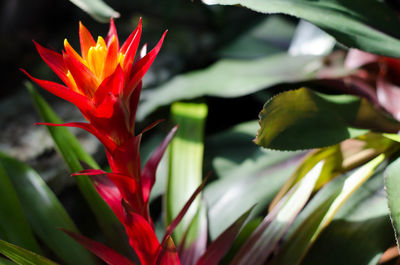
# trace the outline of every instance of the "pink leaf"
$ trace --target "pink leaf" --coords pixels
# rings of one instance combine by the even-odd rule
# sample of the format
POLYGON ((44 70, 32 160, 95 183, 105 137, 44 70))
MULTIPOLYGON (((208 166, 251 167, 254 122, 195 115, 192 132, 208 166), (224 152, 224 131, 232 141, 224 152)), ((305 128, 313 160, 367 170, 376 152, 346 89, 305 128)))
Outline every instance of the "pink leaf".
POLYGON ((180 265, 180 262, 177 251, 173 242, 172 237, 168 236, 165 241, 162 245, 160 250, 158 254, 157 261, 156 259, 155 265, 180 265))
POLYGON ((242 215, 210 244, 206 251, 196 264, 199 265, 218 265, 219 262, 229 249, 233 243, 235 239, 242 227, 247 218, 254 207, 254 206, 242 215))
POLYGON ((142 172, 141 176, 142 180, 142 184, 143 198, 145 203, 147 203, 150 195, 151 190, 155 182, 155 176, 158 165, 168 145, 177 131, 178 126, 175 126, 169 133, 158 147, 154 152, 146 164, 142 172))
POLYGON ((198 194, 202 191, 206 183, 209 176, 209 175, 205 177, 201 185, 197 188, 189 199, 186 203, 182 209, 168 227, 167 227, 162 243, 163 244, 172 233, 177 226, 180 222, 190 207, 193 202, 196 198, 198 194))

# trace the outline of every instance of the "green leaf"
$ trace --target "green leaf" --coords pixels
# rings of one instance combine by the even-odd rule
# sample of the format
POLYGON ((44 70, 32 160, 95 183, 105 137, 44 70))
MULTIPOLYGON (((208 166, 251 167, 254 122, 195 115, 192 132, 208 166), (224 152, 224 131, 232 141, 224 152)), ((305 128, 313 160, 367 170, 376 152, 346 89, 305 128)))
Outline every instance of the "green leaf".
POLYGON ((322 64, 322 57, 312 56, 291 56, 284 53, 257 59, 249 60, 227 59, 220 60, 206 69, 195 71, 177 76, 164 84, 152 90, 143 91, 142 97, 143 101, 138 111, 138 119, 142 119, 153 111, 158 107, 167 105, 179 100, 191 99, 203 96, 212 96, 228 98, 247 95, 276 84, 284 82, 293 82, 315 78, 315 73, 322 64))
POLYGON ((0 165, 0 236, 4 239, 20 246, 36 252, 41 253, 40 248, 24 215, 21 203, 9 177, 1 162, 0 165))
POLYGON ((230 265, 243 265, 247 264, 258 265, 264 264, 273 251, 281 240, 287 230, 294 219, 305 205, 311 195, 322 168, 322 162, 320 162, 295 186, 291 190, 265 218, 238 252, 230 265))
POLYGON ((319 189, 335 177, 351 170, 369 161, 380 154, 390 149, 395 143, 391 140, 381 134, 375 133, 368 133, 358 137, 344 141, 339 144, 311 151, 296 170, 289 180, 285 184, 278 193, 269 207, 272 208, 288 190, 300 180, 313 167, 320 161, 324 161, 324 165, 319 179, 317 182, 315 189, 319 189))
POLYGON ((256 132, 258 125, 256 121, 252 121, 240 124, 232 128, 217 134, 209 138, 206 143, 206 148, 208 156, 212 161, 213 169, 219 178, 211 183, 205 188, 204 197, 208 204, 209 230, 211 239, 214 239, 232 223, 243 213, 253 205, 257 205, 253 211, 254 214, 259 214, 264 211, 278 190, 295 170, 298 165, 303 154, 299 152, 282 152, 266 150, 255 145, 252 141, 256 132))
POLYGON ((116 11, 114 10, 101 0, 70 0, 70 2, 71 2, 93 17, 95 19, 101 22, 109 22, 111 16, 112 17, 117 18, 121 15, 116 11))
POLYGON ((385 173, 385 186, 388 202, 391 220, 395 233, 397 244, 399 247, 400 225, 400 180, 399 176, 400 172, 400 158, 398 158, 388 166, 385 173))
POLYGON ((5 155, 0 153, 0 165, 3 165, 5 171, 7 176, 11 181, 21 202, 25 215, 35 232, 44 243, 58 256, 63 260, 65 264, 96 264, 91 254, 83 247, 57 228, 64 228, 76 232, 78 232, 76 227, 61 204, 53 193, 47 186, 37 173, 26 165, 5 155))
POLYGON ((305 19, 319 27, 337 39, 337 41, 349 47, 353 47, 373 53, 396 57, 400 57, 400 45, 398 28, 400 28, 400 22, 394 11, 383 2, 374 0, 355 0, 351 1, 325 0, 316 1, 312 0, 206 0, 202 1, 208 4, 234 5, 239 4, 255 11, 269 14, 274 13, 282 13, 305 19))
POLYGON ((350 176, 343 178, 339 178, 330 183, 319 192, 313 200, 299 216, 299 220, 297 220, 296 230, 288 235, 290 235, 275 259, 273 264, 299 264, 309 249, 321 233, 331 222, 335 215, 343 205, 358 188, 369 179, 376 169, 384 160, 387 155, 381 154, 355 171, 350 176))
MULTIPOLYGON (((173 103, 171 109, 172 121, 179 126, 177 132, 170 145, 170 165, 168 182, 166 196, 166 218, 168 225, 176 217, 192 194, 202 183, 202 176, 204 144, 203 143, 205 120, 207 116, 207 105, 203 104, 189 103, 173 103)), ((201 218, 195 224, 202 225, 201 216, 195 217, 201 202, 198 197, 192 204, 185 216, 175 230, 173 235, 176 242, 180 244, 191 222, 193 218, 201 218)), ((204 231, 196 225, 191 229, 198 231, 204 231)), ((200 211, 199 214, 205 214, 205 211, 200 211)), ((192 234, 191 238, 197 238, 192 234)), ((186 242, 189 246, 192 242, 186 242)))
POLYGON ((2 240, 0 240, 0 253, 1 253, 19 265, 56 265, 58 264, 50 260, 37 254, 7 242, 2 240))
POLYGON ((285 150, 293 150, 317 148, 336 144, 346 139, 358 136, 367 132, 365 129, 357 129, 354 127, 370 129, 382 132, 397 132, 400 128, 400 123, 389 117, 379 110, 375 109, 367 100, 351 95, 329 95, 318 93, 306 88, 284 92, 274 97, 265 104, 263 109, 260 114, 260 129, 255 141, 257 144, 267 148, 285 150))
POLYGON ((393 232, 388 214, 387 201, 383 188, 383 170, 378 170, 377 174, 373 176, 355 192, 337 213, 331 223, 316 241, 309 251, 302 264, 313 265, 318 265, 322 264, 327 265, 346 264, 369 265, 376 265, 385 251, 394 244, 393 232))
MULTIPOLYGON (((109 207, 99 195, 93 186, 93 185, 87 176, 76 176, 77 185, 96 217, 97 221, 111 244, 120 251, 125 251, 125 245, 121 239, 126 238, 126 235, 121 224, 109 207)), ((60 127, 46 126, 55 143, 58 150, 69 167, 72 172, 78 172, 84 169, 81 164, 81 161, 98 170, 99 167, 92 157, 82 148, 79 142, 73 134, 65 127, 60 127)), ((59 123, 63 123, 59 117, 54 112, 44 99, 38 94, 32 85, 28 83, 28 88, 36 107, 44 122, 61 124, 59 123)))

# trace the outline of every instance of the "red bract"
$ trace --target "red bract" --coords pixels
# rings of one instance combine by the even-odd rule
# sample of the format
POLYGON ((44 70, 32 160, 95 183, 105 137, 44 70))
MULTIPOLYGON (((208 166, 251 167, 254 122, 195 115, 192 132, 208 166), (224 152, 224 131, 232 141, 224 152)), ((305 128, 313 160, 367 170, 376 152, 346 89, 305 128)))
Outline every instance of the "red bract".
POLYGON ((113 20, 111 20, 110 29, 106 38, 98 37, 96 43, 87 29, 80 23, 79 35, 82 57, 71 47, 67 40, 64 41, 64 51, 60 54, 35 43, 37 49, 42 58, 62 81, 65 85, 30 77, 36 83, 57 96, 69 101, 78 107, 90 124, 76 123, 72 126, 80 127, 96 135, 109 151, 113 151, 116 147, 133 137, 136 111, 142 84, 141 80, 153 62, 161 47, 165 33, 153 50, 141 58, 135 58, 139 43, 142 29, 141 22, 120 48, 118 38, 113 20))

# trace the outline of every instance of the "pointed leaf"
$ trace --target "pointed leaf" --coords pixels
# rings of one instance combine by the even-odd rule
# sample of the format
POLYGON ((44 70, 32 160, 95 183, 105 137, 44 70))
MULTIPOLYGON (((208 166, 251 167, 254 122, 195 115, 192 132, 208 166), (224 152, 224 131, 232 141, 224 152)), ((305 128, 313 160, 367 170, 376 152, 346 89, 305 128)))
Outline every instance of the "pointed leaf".
POLYGON ((181 242, 178 249, 179 257, 182 264, 189 265, 195 265, 199 259, 204 253, 206 251, 208 239, 208 234, 207 213, 205 204, 201 204, 196 214, 189 225, 181 242))
POLYGON ((233 223, 238 218, 253 205, 258 204, 253 211, 256 215, 264 213, 269 204, 281 187, 303 159, 304 153, 300 152, 282 152, 267 150, 251 143, 258 128, 257 120, 240 124, 220 133, 208 138, 206 143, 208 156, 212 159, 213 169, 219 178, 207 185, 204 191, 204 198, 208 203, 209 231, 212 241, 233 223))
POLYGON ((141 176, 142 176, 143 198, 145 203, 148 201, 150 194, 152 188, 155 182, 155 177, 158 165, 160 163, 162 156, 163 158, 164 153, 170 142, 175 134, 178 127, 176 125, 169 133, 165 138, 163 141, 157 148, 147 162, 143 168, 141 176))
POLYGON ((163 244, 162 244, 160 253, 159 254, 156 263, 155 261, 155 265, 179 265, 181 264, 178 256, 178 253, 173 242, 172 237, 168 236, 163 244))
POLYGON ((310 214, 304 221, 288 239, 283 247, 275 259, 278 264, 299 264, 304 256, 320 234, 331 222, 335 215, 342 206, 358 188, 372 176, 378 166, 383 162, 386 157, 386 154, 381 154, 356 170, 349 176, 347 178, 337 179, 324 190, 325 194, 314 201, 314 205, 312 203, 304 210, 310 214), (316 204, 320 204, 318 206, 314 206, 316 204))
POLYGON ((383 171, 378 169, 378 173, 373 176, 350 197, 335 216, 330 225, 323 231, 321 235, 315 242, 304 259, 301 264, 314 265, 326 265, 349 264, 365 265, 388 264, 382 261, 383 253, 390 247, 394 245, 393 230, 390 223, 388 214, 387 201, 384 190, 383 171))
POLYGON ((218 265, 223 256, 224 256, 231 246, 246 220, 250 214, 254 207, 252 207, 242 215, 229 227, 209 245, 206 251, 202 256, 197 263, 197 265, 218 265))
POLYGON ((238 252, 233 260, 230 264, 233 265, 246 265, 244 264, 260 265, 264 264, 267 259, 273 252, 277 245, 284 235, 288 228, 310 197, 321 171, 323 163, 320 162, 309 172, 305 178, 296 185, 264 219, 262 223, 258 227, 238 252))

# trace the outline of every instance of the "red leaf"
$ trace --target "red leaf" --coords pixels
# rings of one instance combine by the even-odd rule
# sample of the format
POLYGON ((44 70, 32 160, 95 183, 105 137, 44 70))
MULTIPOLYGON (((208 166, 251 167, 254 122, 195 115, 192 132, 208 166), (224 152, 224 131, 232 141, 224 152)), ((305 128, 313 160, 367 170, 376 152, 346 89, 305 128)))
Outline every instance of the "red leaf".
POLYGON ((100 105, 109 94, 110 93, 116 96, 118 96, 122 90, 124 85, 124 74, 122 69, 120 65, 118 65, 115 70, 113 74, 103 80, 99 87, 96 91, 94 97, 94 103, 96 106, 100 105))
POLYGON ((129 80, 127 86, 125 86, 124 93, 125 96, 129 96, 139 83, 152 64, 161 48, 164 39, 167 32, 166 30, 155 47, 147 54, 141 59, 135 63, 135 64, 129 74, 129 80))
POLYGON ((141 18, 137 27, 128 38, 121 49, 121 50, 125 55, 123 62, 123 68, 127 78, 130 74, 131 70, 134 60, 139 44, 142 31, 142 25, 141 18))
POLYGON ((76 127, 83 129, 87 131, 97 137, 103 144, 108 150, 114 150, 116 147, 115 143, 108 137, 100 132, 94 127, 91 124, 78 122, 73 122, 71 123, 58 124, 48 123, 36 123, 36 125, 40 125, 57 126, 76 127))
POLYGON ((107 45, 108 48, 109 46, 113 36, 115 36, 117 43, 118 51, 119 49, 119 45, 118 36, 114 21, 113 17, 111 17, 110 20, 110 24, 109 31, 106 37, 105 41, 107 45))
POLYGON ((124 223, 128 236, 131 247, 134 249, 140 260, 142 265, 154 265, 160 245, 157 238, 155 233, 151 225, 147 221, 147 220, 140 215, 132 211, 128 211, 125 223, 124 223))
POLYGON ((121 204, 122 198, 121 192, 117 186, 109 177, 109 173, 105 172, 101 170, 93 169, 88 169, 90 170, 85 170, 72 174, 72 176, 85 175, 89 176, 96 189, 99 194, 103 199, 109 206, 120 221, 122 224, 124 220, 124 210, 121 204))
POLYGON ((108 247, 98 242, 92 240, 84 236, 61 228, 60 229, 78 242, 84 246, 98 257, 108 264, 111 265, 136 265, 135 263, 131 261, 127 258, 108 247))
POLYGON ((201 185, 197 188, 179 213, 167 228, 163 239, 162 244, 163 244, 172 233, 176 227, 180 222, 186 213, 197 196, 202 190, 207 182, 208 176, 206 176, 203 181, 201 185))
POLYGON ((140 18, 139 21, 138 25, 136 28, 130 35, 126 40, 122 46, 120 50, 121 52, 125 54, 127 51, 129 47, 132 43, 133 41, 135 42, 139 42, 140 40, 140 38, 141 34, 137 35, 138 31, 142 32, 141 31, 142 25, 142 18, 140 18), (135 40, 138 38, 139 40, 135 40))
POLYGON ((180 265, 180 262, 177 251, 172 239, 169 235, 161 247, 160 251, 159 251, 157 259, 155 263, 155 265, 180 265))
POLYGON ((89 98, 92 98, 95 92, 99 85, 99 81, 89 68, 82 63, 76 56, 69 52, 68 48, 63 55, 64 61, 74 79, 77 86, 80 91, 89 98))
POLYGON ((141 175, 142 181, 143 201, 144 199, 145 204, 147 204, 150 194, 152 188, 155 182, 155 176, 158 165, 168 145, 177 131, 178 126, 175 126, 164 139, 160 145, 157 148, 149 159, 144 168, 141 175))
POLYGON ((37 50, 41 57, 45 62, 62 81, 70 88, 75 86, 67 76, 68 69, 65 65, 62 55, 52 50, 46 48, 40 45, 36 42, 34 41, 37 50))
POLYGON ((77 93, 66 87, 57 83, 49 81, 37 79, 28 74, 25 70, 21 69, 28 77, 38 85, 45 89, 49 92, 57 96, 70 102, 78 107, 83 113, 85 115, 89 112, 93 111, 94 107, 91 101, 86 97, 82 95, 77 93))
POLYGON ((230 226, 211 243, 202 257, 198 260, 197 265, 218 265, 219 262, 229 249, 233 243, 235 239, 242 227, 247 218, 251 212, 253 210, 254 206, 242 215, 230 226))
POLYGON ((79 36, 80 40, 81 52, 83 59, 86 60, 87 58, 88 52, 90 48, 96 46, 96 43, 92 36, 86 27, 80 22, 79 23, 79 36))

